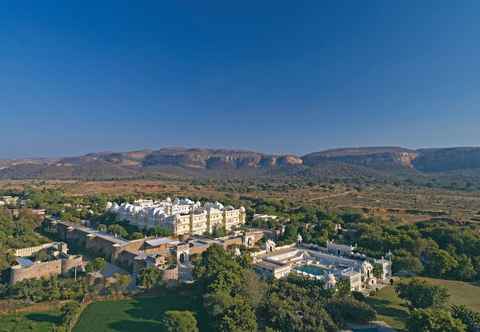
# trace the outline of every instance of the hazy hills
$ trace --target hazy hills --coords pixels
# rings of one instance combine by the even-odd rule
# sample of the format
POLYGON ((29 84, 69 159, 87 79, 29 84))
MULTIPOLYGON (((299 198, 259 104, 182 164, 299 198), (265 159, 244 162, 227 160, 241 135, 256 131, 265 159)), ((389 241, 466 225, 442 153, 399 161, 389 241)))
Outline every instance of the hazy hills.
POLYGON ((425 178, 450 177, 470 179, 480 178, 480 148, 448 148, 412 150, 399 147, 374 147, 370 148, 350 148, 329 150, 311 153, 303 156, 266 154, 252 151, 215 149, 164 148, 157 150, 146 150, 126 152, 114 152, 92 153, 83 156, 53 159, 0 160, 0 179, 100 179, 145 178, 164 176, 206 176, 223 177, 238 176, 247 177, 278 176, 313 178, 346 178, 365 177, 373 179, 381 179, 387 177, 410 177, 425 178))

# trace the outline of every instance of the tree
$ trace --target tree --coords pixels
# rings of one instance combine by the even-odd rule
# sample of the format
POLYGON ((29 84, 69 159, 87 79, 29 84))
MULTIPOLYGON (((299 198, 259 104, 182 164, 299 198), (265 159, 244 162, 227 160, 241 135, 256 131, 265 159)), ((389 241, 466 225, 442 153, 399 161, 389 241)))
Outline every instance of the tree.
POLYGON ((413 279, 406 283, 400 283, 396 285, 395 290, 399 297, 409 302, 413 308, 418 308, 423 309, 431 307, 440 307, 444 306, 447 302, 449 295, 445 287, 428 285, 425 281, 421 281, 417 279, 413 279))
POLYGON ((148 235, 158 236, 162 236, 164 237, 173 235, 172 234, 172 232, 164 227, 156 226, 148 232, 150 234, 148 235))
POLYGON ((105 259, 101 257, 97 257, 92 261, 88 262, 85 269, 86 269, 87 272, 95 272, 103 270, 107 264, 105 259))
POLYGON ((214 321, 217 322, 228 307, 232 306, 234 300, 232 296, 226 291, 217 291, 215 292, 211 292, 204 295, 204 300, 203 302, 205 307, 206 307, 209 314, 214 321))
POLYGON ((107 226, 104 224, 98 224, 97 229, 98 231, 103 232, 107 232, 108 230, 107 226))
POLYGON ((69 331, 70 331, 81 309, 81 307, 79 303, 74 301, 73 301, 66 303, 62 308, 62 317, 61 315, 62 322, 62 326, 64 326, 68 332, 69 331))
POLYGON ((404 250, 397 252, 394 257, 392 269, 394 273, 400 273, 415 274, 413 275, 419 274, 424 270, 423 265, 419 258, 414 256, 410 253, 404 250))
POLYGON ((116 273, 115 275, 114 273, 115 282, 113 286, 114 291, 117 293, 122 293, 126 291, 132 280, 130 276, 127 274, 122 274, 116 273))
POLYGON ((449 311, 442 309, 414 309, 411 313, 407 323, 408 331, 413 332, 466 332, 465 325, 458 319, 453 318, 449 311))
POLYGON ((227 232, 226 233, 225 227, 214 227, 212 234, 213 237, 216 238, 222 237, 226 236, 227 232))
POLYGON ((142 233, 138 232, 135 232, 131 234, 130 238, 131 240, 135 240, 144 238, 144 235, 142 233))
POLYGON ((43 262, 48 260, 49 256, 47 250, 44 249, 39 251, 34 254, 34 260, 38 262, 43 262))
POLYGON ((150 268, 143 269, 140 274, 139 279, 139 284, 143 287, 147 289, 150 289, 158 285, 161 281, 162 276, 161 271, 154 267, 148 267, 150 268))
POLYGON ((458 263, 457 267, 453 270, 451 271, 453 277, 459 280, 468 281, 469 281, 473 280, 477 273, 472 263, 472 260, 468 257, 465 255, 463 255, 458 258, 458 263))
POLYGON ((436 250, 430 250, 427 255, 427 264, 425 265, 426 271, 429 275, 435 277, 439 277, 446 276, 449 272, 457 267, 458 263, 456 259, 450 255, 447 251, 440 249, 436 250))
POLYGON ((167 311, 164 316, 163 323, 164 327, 167 332, 198 332, 199 330, 197 326, 197 321, 194 315, 191 311, 167 311))
POLYGON ((128 232, 125 229, 125 228, 118 224, 113 224, 108 227, 108 231, 116 236, 124 238, 128 236, 128 232))
POLYGON ((234 300, 233 304, 225 310, 219 326, 221 331, 228 332, 253 332, 257 330, 257 326, 256 317, 254 312, 252 308, 244 298, 237 296, 234 300))
POLYGON ((220 246, 215 244, 211 246, 202 254, 201 258, 195 266, 194 271, 195 277, 204 288, 211 291, 222 289, 224 289, 231 293, 238 291, 242 286, 242 280, 244 269, 234 258, 233 255, 226 251, 220 246))
POLYGON ((350 295, 351 291, 351 287, 349 279, 340 279, 337 284, 336 291, 337 289, 337 296, 340 297, 344 297, 350 295))
POLYGON ((242 332, 243 331, 255 331, 257 327, 255 312, 253 306, 258 306, 263 297, 265 287, 252 272, 247 269, 248 264, 241 264, 239 259, 236 259, 232 253, 225 251, 222 246, 212 245, 202 254, 201 259, 196 262, 194 273, 200 287, 207 293, 204 297, 204 304, 213 321, 218 329, 222 331, 242 332), (251 294, 256 291, 259 293, 251 294))
POLYGON ((244 273, 243 282, 239 293, 246 298, 251 306, 255 309, 259 307, 265 296, 267 291, 267 286, 265 282, 260 279, 255 272, 251 270, 248 270, 244 273))
POLYGON ((259 310, 266 325, 283 332, 324 331, 333 332, 340 330, 332 318, 324 308, 326 299, 329 295, 321 290, 324 289, 319 285, 296 278, 289 278, 286 280, 274 280, 271 284, 270 290, 264 303, 259 310))
POLYGON ((297 241, 298 233, 298 226, 292 224, 288 224, 285 228, 285 231, 281 239, 281 242, 287 244, 294 243, 297 241))
POLYGON ((457 306, 453 305, 451 309, 452 314, 453 318, 458 319, 463 322, 466 327, 466 332, 476 332, 480 331, 480 314, 469 309, 463 305, 461 306, 457 306))

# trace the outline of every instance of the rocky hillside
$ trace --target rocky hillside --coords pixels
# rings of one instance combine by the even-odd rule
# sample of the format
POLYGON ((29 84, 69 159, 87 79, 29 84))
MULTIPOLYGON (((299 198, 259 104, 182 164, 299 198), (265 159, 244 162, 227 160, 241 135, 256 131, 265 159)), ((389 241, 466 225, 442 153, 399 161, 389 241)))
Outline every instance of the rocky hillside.
POLYGON ((417 158, 418 154, 416 151, 397 147, 376 147, 372 148, 350 148, 329 150, 308 154, 302 157, 305 165, 314 166, 326 161, 333 161, 364 166, 366 167, 381 168, 402 167, 409 168, 413 168, 412 162, 417 158))
POLYGON ((82 156, 54 159, 0 160, 0 179, 93 179, 144 178, 164 176, 215 176, 219 177, 242 176, 267 176, 274 175, 310 178, 326 177, 345 178, 367 177, 372 179, 395 176, 399 174, 439 176, 445 174, 467 174, 471 177, 480 176, 480 148, 455 148, 411 150, 399 147, 376 147, 372 148, 344 148, 311 153, 304 156, 267 154, 251 151, 238 150, 210 149, 165 148, 157 150, 145 150, 126 152, 111 152, 93 153, 82 156))
POLYGON ((418 150, 418 158, 416 158, 413 164, 416 169, 423 172, 443 172, 465 170, 480 169, 480 148, 474 147, 465 147, 463 148, 426 149, 418 150))

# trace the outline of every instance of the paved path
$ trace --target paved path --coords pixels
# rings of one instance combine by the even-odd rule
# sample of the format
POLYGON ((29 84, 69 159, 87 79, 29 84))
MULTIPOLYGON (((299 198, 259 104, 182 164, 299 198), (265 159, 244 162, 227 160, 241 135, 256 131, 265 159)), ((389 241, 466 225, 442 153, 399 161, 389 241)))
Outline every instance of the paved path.
POLYGON ((373 332, 375 328, 377 332, 396 332, 396 331, 383 321, 374 321, 369 324, 364 325, 356 324, 349 324, 349 329, 345 330, 342 330, 342 332, 350 332, 361 331, 371 329, 373 332))
POLYGON ((349 194, 354 193, 354 191, 348 191, 344 192, 332 194, 328 194, 320 197, 311 198, 310 201, 324 200, 327 199, 338 197, 345 196, 349 194))

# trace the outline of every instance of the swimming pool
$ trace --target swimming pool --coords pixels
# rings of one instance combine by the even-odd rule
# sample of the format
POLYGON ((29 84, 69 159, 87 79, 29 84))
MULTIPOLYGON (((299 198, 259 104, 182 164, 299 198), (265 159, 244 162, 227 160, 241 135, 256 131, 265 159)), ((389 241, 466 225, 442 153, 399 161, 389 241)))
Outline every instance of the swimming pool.
POLYGON ((325 269, 322 268, 314 265, 304 265, 294 268, 299 271, 307 273, 312 275, 319 276, 323 276, 325 273, 325 269))

